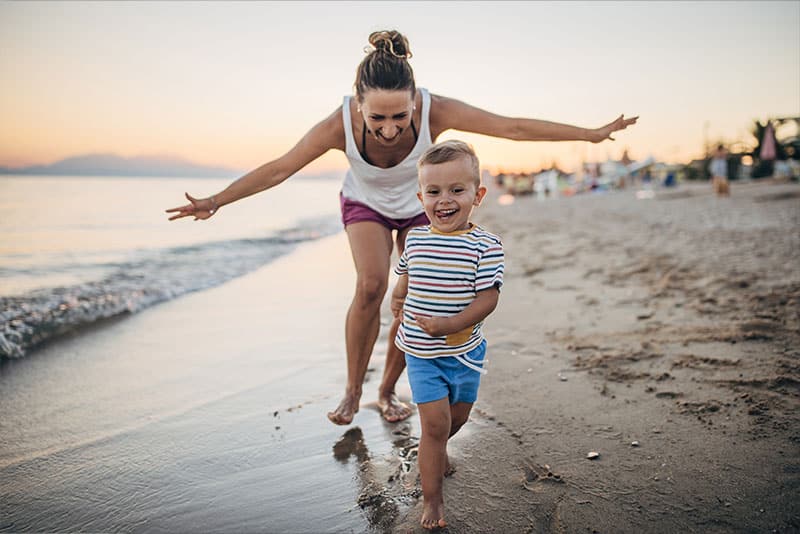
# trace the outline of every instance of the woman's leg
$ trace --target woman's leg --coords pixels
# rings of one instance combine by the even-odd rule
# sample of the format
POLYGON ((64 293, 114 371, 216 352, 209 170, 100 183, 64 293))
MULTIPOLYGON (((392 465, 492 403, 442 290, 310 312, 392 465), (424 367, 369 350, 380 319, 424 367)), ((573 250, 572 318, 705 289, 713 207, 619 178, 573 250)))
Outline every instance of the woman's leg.
POLYGON ((423 512, 421 522, 422 527, 426 529, 445 528, 443 494, 442 490, 444 473, 447 462, 446 447, 451 427, 451 409, 447 397, 435 401, 418 404, 422 429, 418 453, 418 462, 421 479, 423 495, 423 512))
MULTIPOLYGON (((379 391, 378 404, 384 418, 391 423, 407 419, 413 413, 409 406, 398 399, 395 393, 395 385, 405 368, 405 358, 403 352, 393 343, 402 318, 393 318, 389 332, 386 361, 379 391)), ((409 227, 397 233, 396 244, 399 256, 404 252, 405 239, 410 229, 409 227)))
POLYGON ((346 229, 356 269, 357 277, 355 294, 347 314, 345 328, 348 374, 345 395, 337 408, 328 414, 328 419, 337 424, 349 424, 358 410, 364 379, 373 347, 378 335, 380 324, 380 307, 387 288, 390 260, 393 243, 390 230, 377 222, 365 221, 348 225, 346 229))

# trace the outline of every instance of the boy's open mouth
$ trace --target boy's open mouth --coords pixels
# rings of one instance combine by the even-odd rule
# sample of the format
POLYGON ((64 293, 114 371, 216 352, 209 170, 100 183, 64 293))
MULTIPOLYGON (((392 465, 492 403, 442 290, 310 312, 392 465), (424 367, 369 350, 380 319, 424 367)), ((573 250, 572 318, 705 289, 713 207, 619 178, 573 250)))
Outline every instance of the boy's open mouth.
POLYGON ((451 209, 436 210, 435 213, 436 217, 440 219, 446 220, 453 216, 458 210, 459 209, 453 208, 451 209))

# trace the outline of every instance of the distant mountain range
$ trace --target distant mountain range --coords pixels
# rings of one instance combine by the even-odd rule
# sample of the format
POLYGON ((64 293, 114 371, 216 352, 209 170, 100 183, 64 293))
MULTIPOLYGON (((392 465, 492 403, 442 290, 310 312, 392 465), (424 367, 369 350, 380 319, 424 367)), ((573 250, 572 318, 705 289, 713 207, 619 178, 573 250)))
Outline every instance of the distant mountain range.
POLYGON ((67 158, 48 165, 37 165, 19 168, 0 167, 0 174, 29 175, 109 176, 183 177, 202 178, 233 178, 241 175, 243 171, 229 168, 200 165, 177 157, 167 156, 143 156, 127 158, 114 154, 89 154, 67 158))

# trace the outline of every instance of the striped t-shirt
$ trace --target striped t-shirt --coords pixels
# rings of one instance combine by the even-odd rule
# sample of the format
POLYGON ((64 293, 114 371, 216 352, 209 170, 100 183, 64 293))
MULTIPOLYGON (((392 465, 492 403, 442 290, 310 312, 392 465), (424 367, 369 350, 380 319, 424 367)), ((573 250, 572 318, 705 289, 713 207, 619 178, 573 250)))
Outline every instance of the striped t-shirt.
POLYGON ((429 225, 411 229, 406 238, 405 249, 395 270, 398 275, 408 274, 408 290, 403 309, 403 319, 394 342, 399 349, 414 356, 425 358, 461 355, 475 348, 483 341, 482 322, 472 326, 459 333, 436 337, 432 337, 422 330, 415 320, 414 316, 453 316, 466 308, 474 299, 479 291, 501 286, 503 282, 504 258, 501 240, 496 236, 475 225, 466 230, 450 233, 440 233, 429 225))

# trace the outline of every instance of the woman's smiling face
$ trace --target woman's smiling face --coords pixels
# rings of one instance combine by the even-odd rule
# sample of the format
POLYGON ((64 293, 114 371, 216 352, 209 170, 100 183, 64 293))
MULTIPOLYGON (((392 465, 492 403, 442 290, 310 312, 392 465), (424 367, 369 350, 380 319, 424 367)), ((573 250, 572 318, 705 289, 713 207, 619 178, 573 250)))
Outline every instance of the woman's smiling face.
POLYGON ((373 137, 382 145, 391 146, 397 144, 405 130, 410 127, 414 106, 413 92, 406 90, 395 90, 391 91, 377 89, 366 92, 360 106, 361 113, 367 126, 367 133, 373 137))

